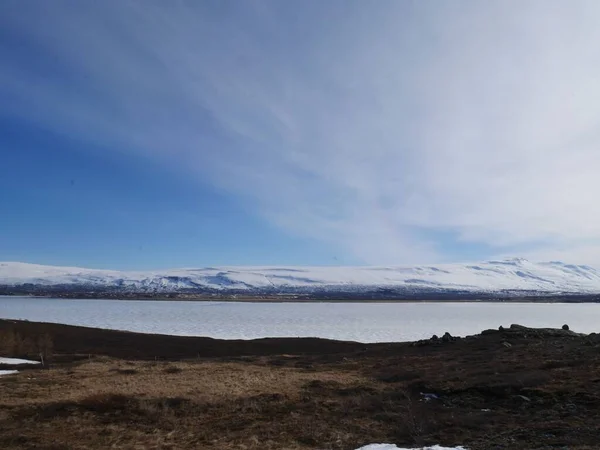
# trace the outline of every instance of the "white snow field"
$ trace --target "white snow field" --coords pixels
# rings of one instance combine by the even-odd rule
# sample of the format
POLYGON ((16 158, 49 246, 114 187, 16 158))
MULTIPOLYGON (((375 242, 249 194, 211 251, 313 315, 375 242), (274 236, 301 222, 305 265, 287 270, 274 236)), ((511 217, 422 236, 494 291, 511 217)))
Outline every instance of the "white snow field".
POLYGON ((449 332, 453 335, 462 336, 478 333, 485 329, 516 323, 532 327, 560 327, 566 323, 576 332, 588 333, 600 331, 600 304, 592 303, 567 304, 561 303, 489 303, 485 302, 431 303, 261 303, 229 302, 149 301, 114 300, 79 300, 25 297, 0 297, 0 318, 49 322, 150 333, 199 336, 227 339, 247 339, 269 337, 316 337, 364 342, 414 341, 449 332))
POLYGON ((509 290, 522 290, 544 292, 600 293, 600 272, 589 266, 566 264, 559 261, 536 263, 519 258, 470 264, 449 264, 394 267, 212 267, 155 271, 122 272, 109 270, 97 270, 72 267, 58 267, 12 262, 0 262, 0 285, 17 285, 27 283, 39 285, 83 285, 101 287, 111 286, 126 290, 164 292, 191 289, 238 290, 242 292, 250 290, 294 288, 301 289, 339 289, 359 291, 375 287, 401 287, 417 291, 421 289, 448 289, 475 292, 489 292, 509 290))
POLYGON ((18 371, 16 370, 0 370, 0 376, 10 375, 18 373, 18 371))
POLYGON ((457 447, 444 447, 437 445, 427 447, 411 448, 404 448, 398 447, 393 444, 371 444, 364 446, 355 450, 467 450, 466 448, 461 446, 457 447))

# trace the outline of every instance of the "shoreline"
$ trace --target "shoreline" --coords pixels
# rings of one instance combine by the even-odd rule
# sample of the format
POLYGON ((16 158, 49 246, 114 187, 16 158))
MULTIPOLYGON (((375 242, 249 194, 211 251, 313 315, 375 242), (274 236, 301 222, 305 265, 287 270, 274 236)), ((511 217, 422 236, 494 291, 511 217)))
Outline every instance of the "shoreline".
POLYGON ((600 303, 600 295, 572 295, 521 297, 484 298, 449 297, 444 299, 426 298, 307 298, 290 297, 272 298, 266 298, 258 296, 230 297, 194 296, 176 297, 165 295, 126 295, 118 296, 94 295, 80 293, 65 295, 49 293, 41 295, 23 294, 2 294, 0 298, 35 298, 65 300, 101 300, 134 301, 188 302, 212 302, 235 303, 293 303, 297 304, 308 303, 409 303, 413 304, 424 303, 538 303, 542 304, 559 303, 600 303))

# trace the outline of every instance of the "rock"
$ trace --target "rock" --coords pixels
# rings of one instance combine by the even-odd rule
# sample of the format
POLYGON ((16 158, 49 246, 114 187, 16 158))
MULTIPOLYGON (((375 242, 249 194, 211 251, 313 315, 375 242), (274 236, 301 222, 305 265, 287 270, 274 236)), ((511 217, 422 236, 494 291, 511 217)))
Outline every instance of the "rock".
POLYGON ((501 324, 498 329, 498 330, 502 332, 503 330, 504 332, 504 328, 501 324))
POLYGON ((440 338, 438 336, 434 334, 431 338, 432 341, 436 341, 440 338))
POLYGON ((446 331, 442 338, 442 341, 445 342, 449 342, 453 339, 450 333, 446 331))
POLYGON ((528 328, 522 325, 516 324, 511 324, 510 329, 513 330, 528 330, 528 328))
POLYGON ((566 324, 565 323, 562 327, 562 330, 568 331, 569 330, 569 326, 566 324))
POLYGON ((507 348, 511 348, 512 346, 513 345, 508 342, 506 341, 505 340, 502 344, 503 346, 507 348))

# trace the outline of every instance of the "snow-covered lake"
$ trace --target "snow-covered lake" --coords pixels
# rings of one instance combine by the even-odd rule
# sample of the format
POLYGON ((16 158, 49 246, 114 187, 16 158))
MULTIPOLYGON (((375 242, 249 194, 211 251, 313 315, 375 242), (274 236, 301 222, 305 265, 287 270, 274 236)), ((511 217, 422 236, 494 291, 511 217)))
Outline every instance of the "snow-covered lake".
POLYGON ((484 303, 259 303, 92 300, 77 300, 19 297, 0 297, 0 318, 21 319, 152 333, 201 336, 230 339, 247 339, 265 337, 318 337, 366 342, 383 342, 416 340, 447 332, 461 336, 477 333, 484 329, 515 323, 533 327, 559 327, 566 323, 575 331, 587 333, 600 331, 600 304, 582 304, 484 303))

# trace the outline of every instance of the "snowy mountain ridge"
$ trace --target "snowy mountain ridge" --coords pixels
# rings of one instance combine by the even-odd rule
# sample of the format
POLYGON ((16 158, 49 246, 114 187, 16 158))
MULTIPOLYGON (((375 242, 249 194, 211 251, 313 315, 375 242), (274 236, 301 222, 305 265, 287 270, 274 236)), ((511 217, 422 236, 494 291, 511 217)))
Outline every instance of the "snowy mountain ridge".
POLYGON ((120 271, 51 266, 14 262, 0 262, 0 286, 19 286, 30 285, 42 287, 61 286, 86 289, 110 289, 114 291, 174 293, 211 291, 221 292, 260 293, 332 291, 357 292, 381 289, 401 289, 413 292, 426 291, 461 291, 473 293, 488 293, 510 291, 531 291, 543 293, 558 293, 591 294, 600 293, 600 272, 590 266, 567 264, 557 261, 536 263, 520 258, 468 264, 448 264, 413 266, 348 267, 214 267, 145 271, 120 271))

